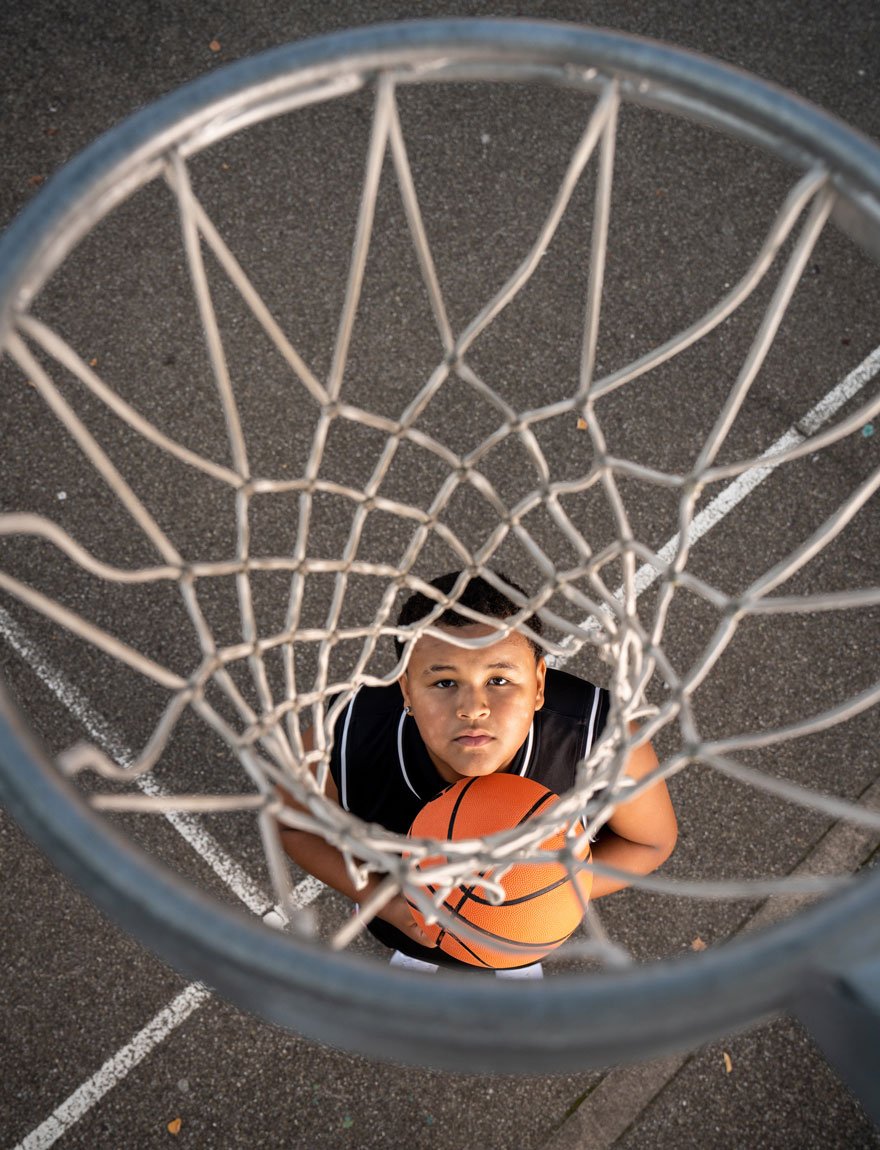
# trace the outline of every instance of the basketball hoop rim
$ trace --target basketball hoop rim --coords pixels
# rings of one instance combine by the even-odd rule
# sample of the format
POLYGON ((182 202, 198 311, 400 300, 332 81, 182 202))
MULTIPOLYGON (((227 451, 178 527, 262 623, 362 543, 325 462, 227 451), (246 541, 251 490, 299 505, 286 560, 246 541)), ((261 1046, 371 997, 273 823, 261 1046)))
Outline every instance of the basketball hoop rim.
POLYGON ((535 984, 440 973, 430 977, 399 971, 376 961, 340 952, 329 961, 326 948, 278 932, 199 893, 104 822, 56 770, 46 750, 28 728, 4 689, 0 686, 0 801, 53 862, 114 920, 165 961, 208 984, 242 1008, 317 1039, 375 1057, 407 1060, 458 1071, 519 1073, 561 1071, 658 1056, 672 1049, 688 1047, 784 1009, 811 981, 833 978, 880 948, 880 871, 862 877, 851 888, 784 922, 713 950, 616 972, 582 976, 562 974, 535 984), (583 1030, 571 1028, 572 1017, 583 1018, 583 1030))
MULTIPOLYGON (((880 873, 866 875, 850 889, 780 925, 701 954, 584 978, 564 974, 538 985, 439 975, 427 980, 343 953, 330 962, 325 949, 277 933, 189 888, 101 820, 61 776, 0 687, 0 800, 60 868, 129 931, 167 960, 215 987, 242 1007, 321 1039, 374 1055, 469 1071, 550 1072, 645 1058, 702 1041, 784 1007, 812 977, 832 977, 880 947, 880 873)), ((531 76, 585 90, 596 90, 591 68, 617 77, 626 100, 698 119, 768 149, 799 168, 825 166, 845 205, 837 218, 857 240, 878 248, 880 229, 880 148, 843 122, 767 82, 695 54, 622 34, 547 22, 481 19, 418 21, 368 27, 281 47, 202 77, 114 127, 49 180, 0 240, 0 346, 16 310, 25 308, 90 227, 160 170, 163 156, 184 138, 194 141, 191 153, 248 123, 243 114, 265 107, 278 112, 282 98, 353 72, 368 80, 384 69, 410 69, 399 81, 465 79, 469 66, 491 67, 493 79, 514 79, 513 65, 531 62, 531 76), (428 67, 454 53, 461 68, 428 67)))

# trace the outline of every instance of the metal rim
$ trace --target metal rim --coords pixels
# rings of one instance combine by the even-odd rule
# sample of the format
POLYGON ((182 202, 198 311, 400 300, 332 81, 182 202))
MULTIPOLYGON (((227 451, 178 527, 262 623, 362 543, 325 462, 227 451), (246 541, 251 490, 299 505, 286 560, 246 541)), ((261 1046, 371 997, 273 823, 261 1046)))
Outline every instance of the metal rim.
POLYGON ((862 879, 850 889, 783 924, 703 954, 586 978, 565 974, 535 985, 438 974, 426 979, 343 953, 330 958, 323 948, 277 932, 198 893, 105 824, 63 780, 4 692, 0 697, 0 798, 33 839, 99 906, 160 957, 215 988, 239 1006, 315 1038, 366 1054, 462 1071, 532 1072, 538 1058, 543 1071, 560 1071, 649 1057, 707 1040, 733 1028, 785 1008, 810 978, 839 970, 880 948, 880 919, 877 915, 880 872, 862 879))
MULTIPOLYGON (((238 1004, 316 1037, 369 1054, 464 1070, 531 1071, 537 1056, 547 1071, 656 1055, 672 1047, 692 1044, 785 1006, 800 985, 815 972, 835 971, 880 947, 880 928, 875 911, 880 873, 783 925, 696 957, 585 979, 564 975, 540 986, 488 984, 479 979, 413 978, 343 954, 329 961, 326 951, 261 927, 184 886, 102 822, 63 780, 7 700, 0 715, 0 795, 28 832, 104 909, 164 958, 212 984, 238 1004)), ((880 151, 869 141, 816 108, 731 68, 640 39, 559 24, 484 20, 439 20, 368 28, 281 48, 202 78, 118 126, 75 159, 24 211, 0 244, 0 336, 13 311, 26 305, 89 227, 142 182, 131 174, 144 158, 159 155, 184 134, 198 131, 213 139, 241 125, 246 92, 267 106, 342 75, 424 64, 447 51, 466 67, 444 78, 462 78, 468 66, 489 64, 502 79, 505 65, 529 59, 543 78, 589 88, 595 67, 621 75, 629 99, 700 118, 761 144, 796 164, 824 162, 857 219, 880 220, 880 151)))

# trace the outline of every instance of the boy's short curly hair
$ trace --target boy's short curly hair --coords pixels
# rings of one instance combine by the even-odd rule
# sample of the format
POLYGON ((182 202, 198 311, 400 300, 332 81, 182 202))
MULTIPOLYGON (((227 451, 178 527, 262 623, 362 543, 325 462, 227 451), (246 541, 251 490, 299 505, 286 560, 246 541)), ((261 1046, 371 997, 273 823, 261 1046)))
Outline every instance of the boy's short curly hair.
MULTIPOLYGON (((475 576, 469 580, 457 598, 456 602, 491 619, 503 620, 517 613, 520 609, 514 602, 481 576, 475 576)), ((426 617, 437 607, 436 602, 421 592, 415 592, 404 602, 397 621, 399 626, 408 626, 426 617)), ((457 612, 454 608, 447 608, 434 621, 435 625, 449 627, 463 627, 473 624, 474 620, 457 612)), ((462 573, 458 571, 442 575, 430 581, 430 585, 444 594, 449 594, 462 573)), ((538 615, 530 615, 523 622, 538 636, 543 635, 543 623, 538 615)), ((523 589, 501 572, 492 572, 508 585, 527 599, 529 595, 523 589)), ((535 652, 536 661, 543 655, 542 645, 529 635, 523 635, 535 652)), ((399 659, 403 651, 403 643, 395 638, 395 648, 399 659)))

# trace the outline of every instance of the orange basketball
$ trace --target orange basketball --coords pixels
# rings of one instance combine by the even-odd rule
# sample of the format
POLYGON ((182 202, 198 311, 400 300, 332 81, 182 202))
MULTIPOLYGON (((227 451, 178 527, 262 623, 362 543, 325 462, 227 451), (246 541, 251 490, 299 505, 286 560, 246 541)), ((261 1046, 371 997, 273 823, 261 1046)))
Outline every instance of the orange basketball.
MULTIPOLYGON (((576 877, 577 889, 560 862, 531 862, 514 864, 500 880, 507 896, 500 905, 492 905, 480 885, 456 887, 442 904, 446 911, 478 932, 479 940, 462 936, 438 923, 427 925, 418 909, 410 903, 415 919, 428 937, 450 956, 476 966, 497 969, 523 966, 537 961, 564 942, 578 926, 592 886, 592 872, 580 871, 576 877)), ((507 774, 459 780, 421 810, 410 828, 409 837, 456 841, 484 836, 520 825, 557 802, 558 796, 534 780, 507 774)), ((558 849, 565 842, 562 830, 543 841, 542 849, 558 849)), ((443 863, 443 856, 433 856, 419 864, 424 868, 443 863)), ((581 857, 587 861, 591 855, 588 845, 581 857)), ((482 872, 487 878, 493 877, 493 868, 482 872)), ((426 887, 433 894, 437 887, 426 887)))

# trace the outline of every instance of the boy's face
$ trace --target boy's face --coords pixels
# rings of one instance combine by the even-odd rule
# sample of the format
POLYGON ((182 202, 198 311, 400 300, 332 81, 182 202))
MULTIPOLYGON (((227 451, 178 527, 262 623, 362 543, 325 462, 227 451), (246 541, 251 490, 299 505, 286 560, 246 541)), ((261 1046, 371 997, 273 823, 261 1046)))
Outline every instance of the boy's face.
MULTIPOLYGON (((400 684, 406 705, 410 707, 431 759, 443 779, 451 783, 461 778, 486 775, 507 769, 528 733, 535 711, 543 705, 546 668, 543 658, 536 662, 534 650, 522 634, 514 633, 482 648, 462 648, 450 642, 427 635, 418 640, 400 684)), ((464 639, 480 638, 497 633, 488 625, 474 623, 463 627, 441 629, 464 639)))

